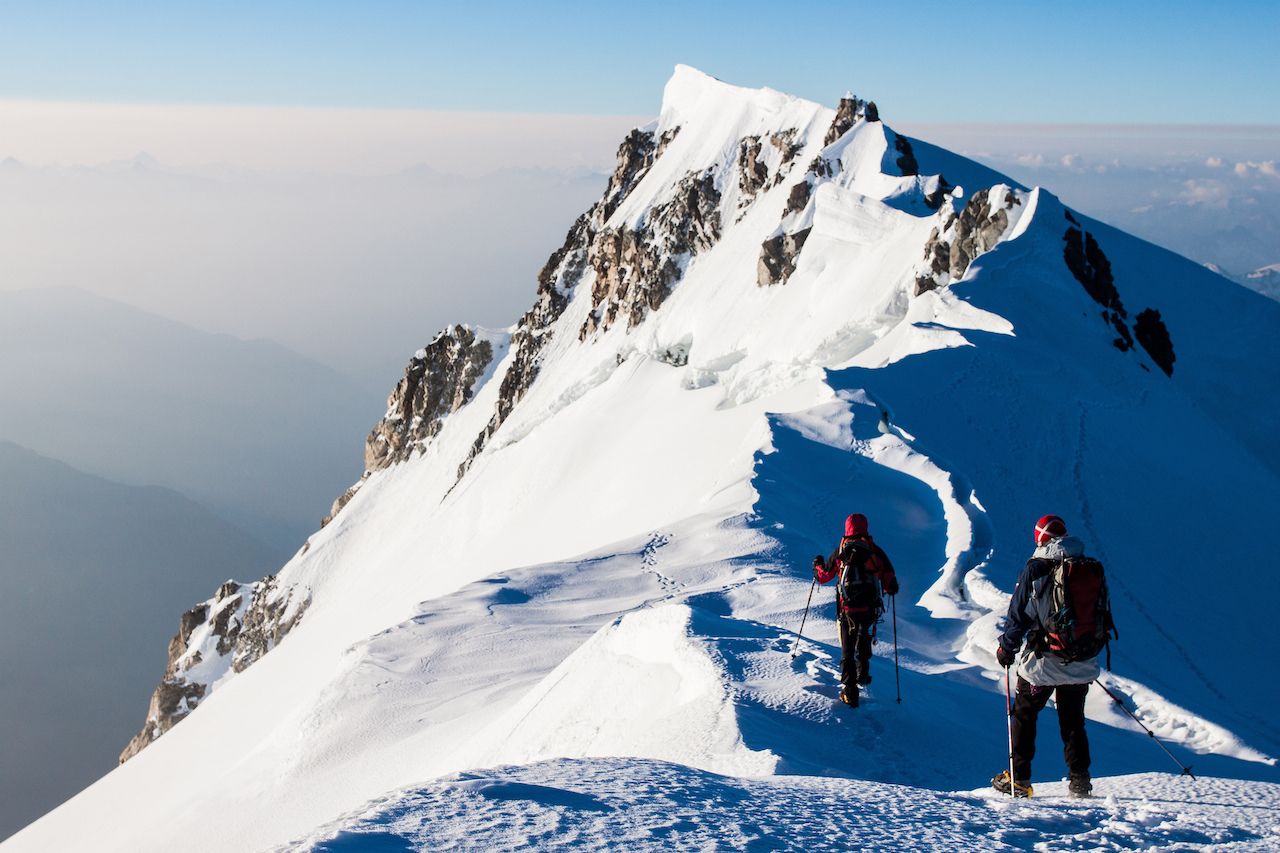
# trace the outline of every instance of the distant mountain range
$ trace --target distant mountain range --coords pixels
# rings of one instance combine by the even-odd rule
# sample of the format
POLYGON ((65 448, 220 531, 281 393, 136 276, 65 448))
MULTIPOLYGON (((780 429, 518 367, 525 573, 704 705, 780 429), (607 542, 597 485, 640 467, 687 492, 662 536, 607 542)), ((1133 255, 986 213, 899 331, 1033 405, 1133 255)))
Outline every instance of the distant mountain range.
POLYGON ((281 561, 297 548, 359 468, 343 450, 360 441, 371 425, 370 409, 378 399, 348 377, 268 341, 250 341, 202 331, 78 289, 55 289, 0 292, 0 437, 87 471, 124 483, 170 487, 194 499, 256 537, 281 561))
POLYGON ((171 489, 124 485, 85 473, 14 444, 0 440, 0 682, 0 791, 0 839, 114 767, 120 747, 143 721, 145 710, 136 699, 150 690, 164 668, 164 646, 179 628, 176 614, 206 595, 208 589, 233 575, 268 571, 272 564, 272 551, 199 505, 171 489))
POLYGON ((1265 266, 1244 274, 1234 274, 1227 271, 1217 264, 1208 263, 1206 267, 1257 292, 1276 300, 1280 302, 1280 263, 1265 266))

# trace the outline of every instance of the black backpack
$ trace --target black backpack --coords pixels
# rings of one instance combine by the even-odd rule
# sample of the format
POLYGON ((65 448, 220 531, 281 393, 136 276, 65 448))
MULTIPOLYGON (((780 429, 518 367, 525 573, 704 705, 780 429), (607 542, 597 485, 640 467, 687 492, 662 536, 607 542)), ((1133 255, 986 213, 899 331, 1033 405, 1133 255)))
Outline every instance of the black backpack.
POLYGON ((1109 647, 1109 640, 1116 634, 1112 618, 1104 568, 1098 560, 1087 557, 1069 557, 1053 563, 1052 568, 1036 589, 1036 611, 1041 621, 1040 651, 1052 653, 1067 662, 1092 659, 1109 647))
POLYGON ((877 575, 870 570, 868 565, 875 552, 870 543, 857 539, 846 537, 842 541, 839 553, 841 568, 839 587, 841 597, 847 607, 854 609, 872 608, 879 613, 883 608, 877 575))

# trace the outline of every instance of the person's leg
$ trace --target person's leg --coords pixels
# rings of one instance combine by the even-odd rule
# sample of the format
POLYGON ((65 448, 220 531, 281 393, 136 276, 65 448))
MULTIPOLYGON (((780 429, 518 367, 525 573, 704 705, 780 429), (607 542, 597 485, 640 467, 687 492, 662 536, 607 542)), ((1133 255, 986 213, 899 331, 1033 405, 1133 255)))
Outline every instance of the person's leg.
POLYGON ((838 614, 839 634, 842 652, 841 665, 841 686, 846 690, 853 690, 856 682, 856 641, 854 628, 845 614, 838 614))
POLYGON ((1035 743, 1038 715, 1047 703, 1053 693, 1054 687, 1032 686, 1019 675, 1017 682, 1012 721, 1013 757, 1013 769, 1015 780, 1019 782, 1029 781, 1031 776, 1031 766, 1035 753, 1035 743))
POLYGON ((856 683, 861 686, 869 684, 871 680, 869 664, 872 656, 872 641, 870 631, 872 626, 868 624, 857 624, 857 662, 856 683))
POLYGON ((1056 703, 1061 735, 1064 747, 1064 756, 1071 778, 1089 780, 1091 759, 1088 740, 1085 730, 1085 716, 1084 709, 1089 683, 1076 685, 1063 685, 1056 688, 1056 703))

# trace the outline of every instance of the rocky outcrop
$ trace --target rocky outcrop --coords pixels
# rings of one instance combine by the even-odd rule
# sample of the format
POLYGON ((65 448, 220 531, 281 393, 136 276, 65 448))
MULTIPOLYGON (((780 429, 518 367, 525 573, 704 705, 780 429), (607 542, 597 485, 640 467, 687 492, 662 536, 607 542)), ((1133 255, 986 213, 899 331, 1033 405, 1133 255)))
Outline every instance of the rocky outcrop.
POLYGON ((1175 359, 1172 340, 1158 310, 1148 307, 1138 314, 1131 332, 1128 322, 1128 315, 1115 282, 1111 263, 1092 234, 1086 231, 1068 209, 1064 215, 1070 225, 1064 235, 1064 261, 1072 274, 1094 301, 1102 307, 1102 319, 1118 334, 1112 343, 1118 350, 1125 351, 1132 349, 1136 340, 1166 375, 1171 376, 1175 359))
POLYGON ((619 317, 626 317, 629 327, 636 325, 651 311, 661 306, 681 272, 683 261, 713 246, 718 240, 721 232, 720 209, 721 195, 715 183, 712 170, 685 174, 669 198, 650 209, 640 225, 630 229, 607 228, 598 233, 588 249, 587 264, 596 272, 592 292, 592 310, 578 332, 581 340, 611 327, 619 317))
POLYGON ((1008 228, 1009 222, 1007 211, 1022 203, 1014 191, 1006 189, 1001 198, 993 199, 990 190, 979 191, 973 195, 959 216, 955 228, 955 235, 952 241, 949 261, 950 273, 953 279, 961 278, 975 258, 995 247, 1008 228))
MULTIPOLYGON (((521 319, 512 335, 510 363, 502 378, 494 411, 489 421, 477 436, 467 456, 458 467, 458 479, 462 477, 535 380, 541 367, 541 354, 551 335, 551 327, 563 312, 592 259, 613 261, 619 265, 628 248, 635 252, 635 243, 627 247, 611 233, 622 230, 605 228, 608 221, 680 132, 678 125, 655 137, 654 132, 637 130, 631 132, 618 149, 616 166, 603 197, 576 221, 567 234, 564 243, 550 257, 538 275, 538 291, 534 305, 521 319)), ((665 298, 665 290, 658 281, 642 299, 646 306, 665 298)), ((622 311, 620 302, 614 313, 615 318, 622 311)), ((649 266, 661 270, 662 264, 649 266)))
POLYGON ((1133 345, 1133 337, 1127 322, 1127 314, 1115 285, 1110 263, 1093 236, 1079 226, 1069 227, 1064 236, 1064 260, 1068 268, 1093 300, 1103 307, 1102 318, 1119 335, 1112 343, 1122 351, 1129 351, 1133 345))
POLYGON ((738 182, 740 194, 738 205, 740 208, 749 206, 757 193, 765 187, 769 179, 768 167, 761 159, 763 145, 760 136, 749 136, 742 139, 739 144, 737 159, 739 178, 738 182))
POLYGON ((129 760, 191 713, 226 675, 243 671, 276 646, 301 619, 310 601, 309 590, 280 584, 275 576, 248 585, 227 580, 213 597, 182 614, 178 633, 170 640, 166 670, 150 701, 146 721, 119 756, 119 763, 129 760))
POLYGON ((903 136, 894 133, 894 145, 898 155, 895 162, 903 176, 914 176, 919 174, 919 165, 915 157, 910 141, 903 136))
POLYGON ((1148 353, 1157 366, 1168 376, 1172 376, 1174 362, 1176 360, 1170 335, 1158 311, 1147 307, 1135 317, 1134 334, 1138 342, 1148 353))
POLYGON ((611 177, 601 204, 600 216, 601 220, 607 220, 643 176, 656 158, 657 143, 653 133, 634 129, 624 140, 617 152, 617 165, 611 177))
POLYGON ((441 331, 428 346, 416 352, 389 398, 387 411, 368 436, 365 447, 365 469, 371 471, 378 470, 405 459, 439 433, 447 416, 470 401, 476 383, 484 374, 493 360, 494 349, 490 340, 477 336, 474 330, 466 326, 456 325, 441 331))
POLYGON ((596 273, 592 293, 594 310, 580 329, 579 338, 585 339, 599 329, 606 329, 613 325, 622 313, 630 326, 640 322, 648 311, 659 308, 681 271, 672 257, 663 253, 651 239, 651 235, 642 230, 605 229, 598 234, 588 251, 588 263, 596 273))
POLYGON ((924 248, 924 263, 916 275, 915 294, 919 295, 962 278, 975 258, 995 247, 1004 236, 1009 227, 1009 212, 1014 207, 1022 204, 1021 198, 1011 189, 999 187, 975 192, 959 215, 948 214, 942 224, 932 230, 924 248), (1000 189, 994 199, 992 193, 1000 189))
POLYGON ((806 207, 811 196, 813 187, 807 178, 793 186, 789 194, 786 206, 783 213, 784 218, 790 215, 801 212, 806 207))
POLYGON ((769 142, 779 151, 781 156, 779 168, 774 180, 775 184, 781 181, 789 171, 799 153, 804 146, 796 141, 799 131, 793 127, 772 133, 769 138, 769 142))
POLYGON ((1091 298, 1105 309, 1117 313, 1122 317, 1126 316, 1114 279, 1109 260, 1102 251, 1093 235, 1076 226, 1068 229, 1064 235, 1064 260, 1074 277, 1079 281, 1091 298))
POLYGON ((467 326, 455 325, 440 332, 428 346, 417 351, 410 360, 401 379, 389 397, 386 412, 370 432, 365 442, 364 471, 360 479, 334 501, 328 514, 320 521, 323 529, 350 502, 373 473, 406 459, 422 448, 440 432, 447 417, 470 401, 478 382, 493 361, 495 355, 493 343, 467 326))
POLYGON ((798 256, 813 228, 806 228, 795 233, 777 235, 764 241, 758 265, 758 286, 770 286, 776 284, 784 284, 795 270, 798 256))
POLYGON ((816 179, 827 179, 833 177, 838 173, 840 166, 839 162, 828 159, 820 155, 811 162, 808 169, 809 173, 813 174, 816 179))
POLYGON ((823 143, 824 147, 832 144, 847 132, 856 122, 858 115, 860 103, 852 94, 846 94, 839 102, 835 116, 824 137, 823 143))

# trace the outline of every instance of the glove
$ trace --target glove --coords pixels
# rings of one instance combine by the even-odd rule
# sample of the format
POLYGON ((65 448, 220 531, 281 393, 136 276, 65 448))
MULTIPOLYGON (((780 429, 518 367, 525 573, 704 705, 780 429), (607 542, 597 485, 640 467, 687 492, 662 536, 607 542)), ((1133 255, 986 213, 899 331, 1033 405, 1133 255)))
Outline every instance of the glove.
POLYGON ((813 563, 813 572, 815 579, 817 579, 819 572, 825 570, 825 558, 821 555, 815 555, 813 563))
POLYGON ((997 661, 1002 667, 1011 667, 1016 661, 1016 652, 1007 650, 1002 645, 998 645, 995 654, 997 661))
POLYGON ((883 590, 886 595, 892 596, 896 596, 899 590, 899 586, 896 579, 891 579, 883 584, 883 590))

